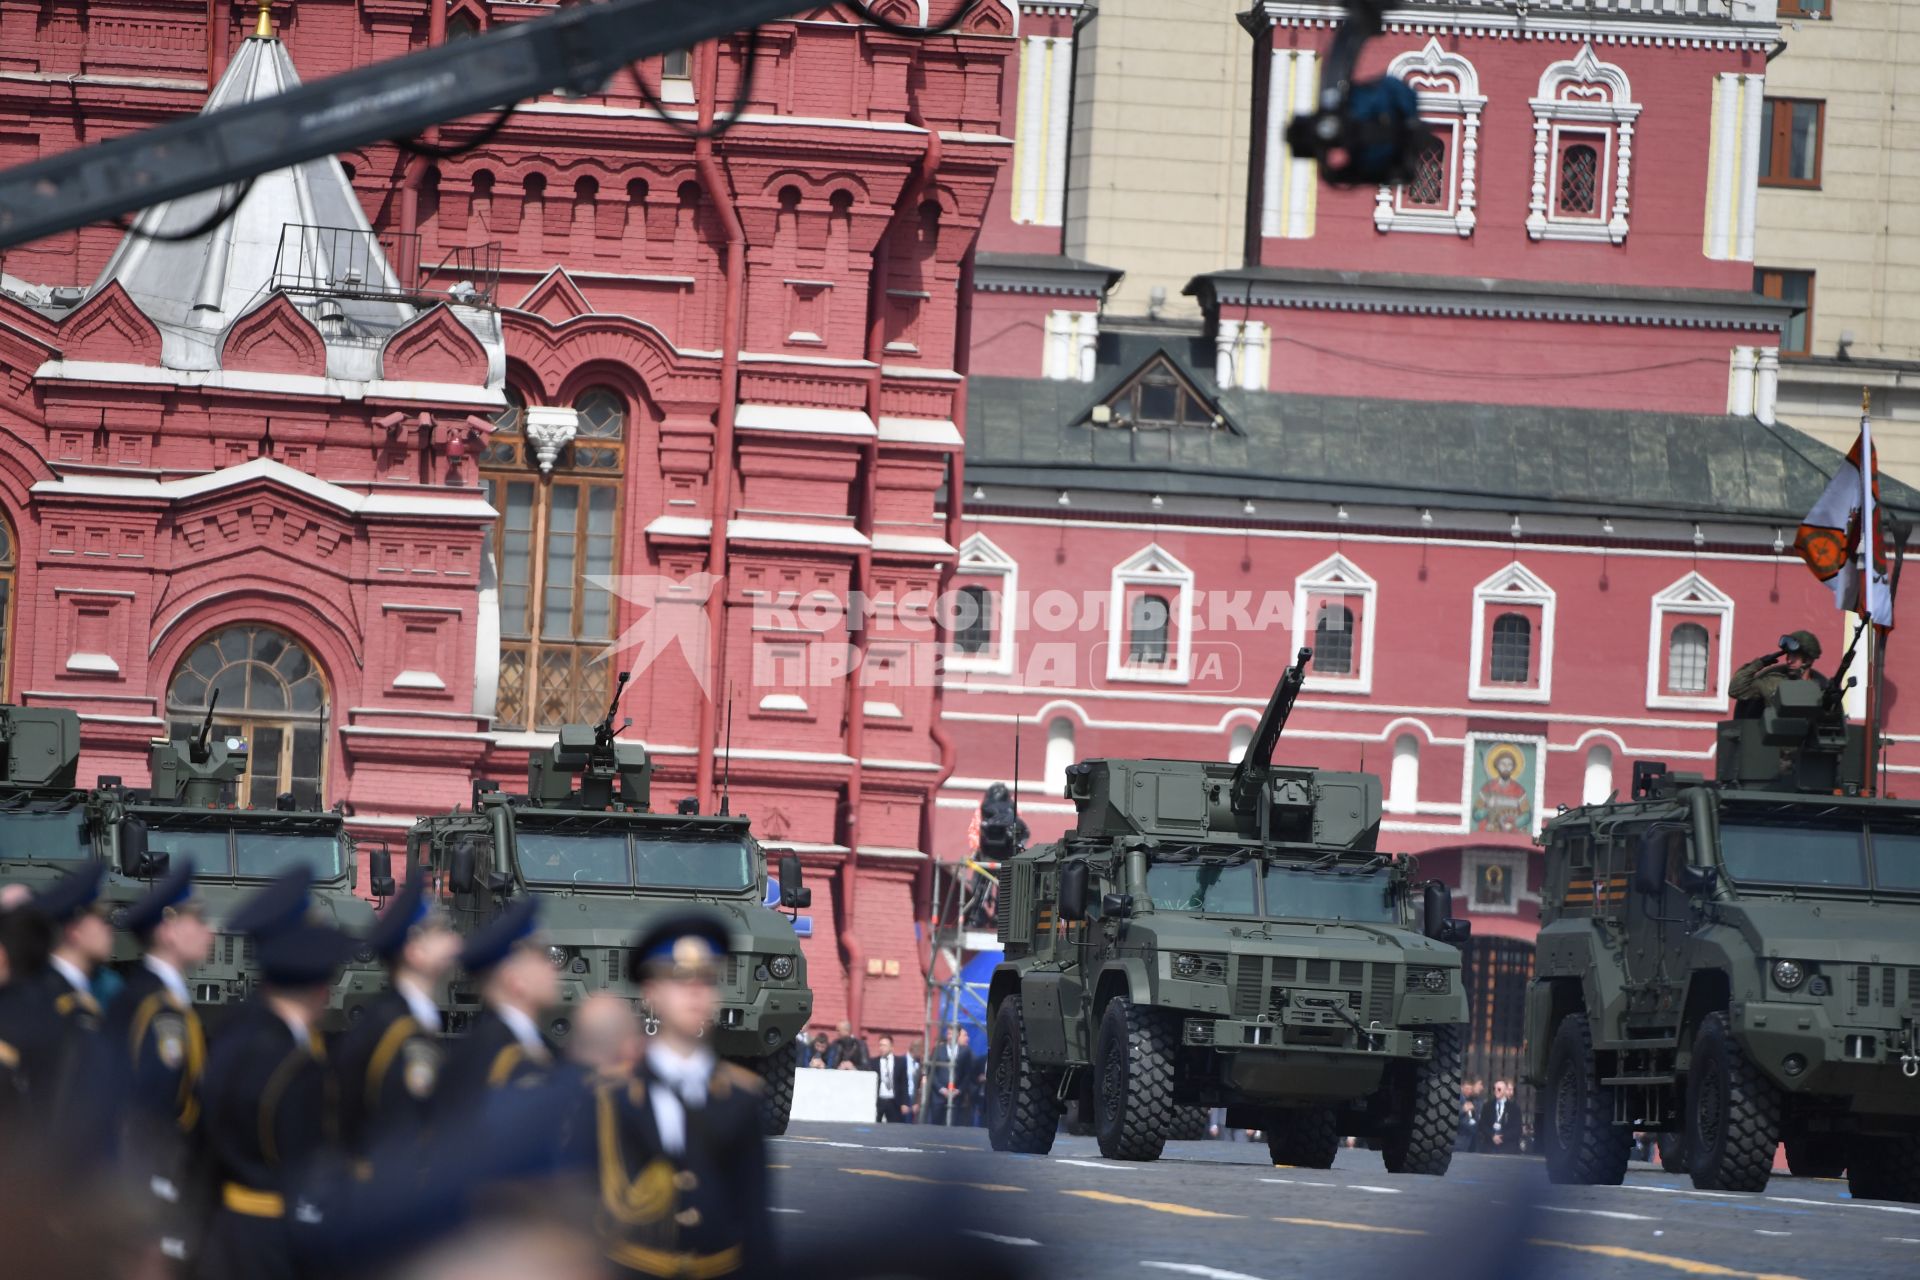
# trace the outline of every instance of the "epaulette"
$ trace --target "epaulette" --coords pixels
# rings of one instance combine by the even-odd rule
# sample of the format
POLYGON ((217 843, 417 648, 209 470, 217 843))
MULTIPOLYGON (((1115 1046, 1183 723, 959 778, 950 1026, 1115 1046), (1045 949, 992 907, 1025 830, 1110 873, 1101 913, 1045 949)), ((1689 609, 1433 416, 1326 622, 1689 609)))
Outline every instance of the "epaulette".
POLYGON ((757 1095, 765 1092, 765 1081, 759 1074, 730 1062, 722 1061, 716 1064, 713 1079, 713 1090, 716 1096, 723 1097, 734 1088, 757 1095))
POLYGON ((5 1041, 0 1041, 0 1066, 10 1069, 17 1068, 20 1062, 20 1053, 13 1045, 5 1041))

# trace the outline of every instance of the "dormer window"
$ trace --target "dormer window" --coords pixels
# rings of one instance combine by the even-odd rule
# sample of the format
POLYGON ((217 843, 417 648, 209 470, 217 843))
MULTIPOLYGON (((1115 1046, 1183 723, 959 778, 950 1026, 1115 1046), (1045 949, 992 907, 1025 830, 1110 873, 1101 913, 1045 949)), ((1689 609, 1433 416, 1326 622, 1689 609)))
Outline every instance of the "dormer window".
POLYGON ((1104 424, 1095 414, 1095 424, 1136 430, 1211 429, 1224 426, 1224 422, 1198 389, 1164 357, 1155 357, 1104 402, 1109 414, 1104 424))

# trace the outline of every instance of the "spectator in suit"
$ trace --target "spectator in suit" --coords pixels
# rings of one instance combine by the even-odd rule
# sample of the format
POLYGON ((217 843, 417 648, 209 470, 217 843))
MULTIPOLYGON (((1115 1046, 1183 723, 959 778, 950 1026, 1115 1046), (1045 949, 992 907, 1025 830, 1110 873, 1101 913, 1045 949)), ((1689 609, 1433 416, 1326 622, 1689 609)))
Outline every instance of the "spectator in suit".
POLYGON ((1502 1154, 1517 1152, 1520 1144, 1521 1128, 1519 1113, 1513 1099, 1511 1082, 1497 1079, 1493 1085, 1493 1097, 1481 1105, 1477 1117, 1475 1150, 1483 1153, 1502 1154))
POLYGON ((826 1056, 826 1064, 830 1069, 866 1070, 871 1066, 863 1039, 853 1036, 850 1023, 843 1021, 836 1025, 836 1038, 829 1044, 826 1056))
POLYGON ((915 1115, 914 1095, 917 1084, 917 1064, 909 1054, 895 1054, 892 1037, 882 1035, 878 1040, 871 1067, 879 1076, 877 1118, 881 1123, 910 1123, 915 1115))
POLYGON ((933 1093, 929 1101, 927 1120, 934 1125, 968 1123, 966 1100, 974 1069, 973 1055, 957 1024, 950 1024, 941 1043, 936 1047, 928 1065, 932 1072, 933 1093))
POLYGON ((1476 1114, 1481 1098, 1483 1083, 1478 1077, 1465 1079, 1461 1086, 1459 1120, 1454 1148, 1456 1152, 1470 1152, 1477 1149, 1476 1114))

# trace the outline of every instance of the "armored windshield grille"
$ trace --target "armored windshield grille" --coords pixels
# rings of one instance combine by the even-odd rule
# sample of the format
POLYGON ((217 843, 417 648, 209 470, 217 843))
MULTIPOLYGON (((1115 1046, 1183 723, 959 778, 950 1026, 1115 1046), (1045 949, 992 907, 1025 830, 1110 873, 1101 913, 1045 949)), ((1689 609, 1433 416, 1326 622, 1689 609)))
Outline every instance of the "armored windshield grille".
POLYGON ((1857 1006, 1865 1007, 1871 1004, 1871 968, 1867 966, 1857 966, 1855 975, 1856 997, 1855 1002, 1857 1006))
POLYGON ((1882 993, 1881 1002, 1884 1006, 1891 1008, 1897 1003, 1896 990, 1896 970, 1890 967, 1882 969, 1882 978, 1881 989, 1882 993))
POLYGON ((1376 963, 1371 965, 1370 980, 1367 987, 1365 1014, 1367 1020, 1385 1022, 1391 1017, 1395 992, 1397 985, 1395 967, 1387 964, 1376 963))
POLYGON ((1236 1015, 1243 1018, 1254 1017, 1261 1011, 1267 983, 1263 968, 1267 962, 1257 957, 1239 957, 1236 961, 1237 966, 1234 990, 1234 1010, 1236 1015))

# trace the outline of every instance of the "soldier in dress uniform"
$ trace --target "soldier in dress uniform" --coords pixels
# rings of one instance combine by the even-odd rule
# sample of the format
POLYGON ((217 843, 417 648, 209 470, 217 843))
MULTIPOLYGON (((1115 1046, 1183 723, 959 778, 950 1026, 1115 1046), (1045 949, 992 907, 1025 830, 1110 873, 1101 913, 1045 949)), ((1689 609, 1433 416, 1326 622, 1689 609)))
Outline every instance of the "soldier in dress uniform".
POLYGON ((102 1010, 91 989, 96 971, 112 957, 113 931, 104 909, 99 908, 99 891, 106 867, 100 861, 89 861, 61 878, 33 899, 33 904, 55 928, 44 981, 48 997, 68 1030, 92 1034, 99 1030, 102 1010))
POLYGON ((94 977, 112 956, 114 933, 99 894, 106 866, 98 861, 87 861, 36 895, 31 903, 53 927, 51 946, 39 983, 43 1000, 51 1007, 59 1028, 53 1044, 39 1051, 40 1066, 29 1069, 36 1093, 35 1108, 57 1136, 48 1151, 51 1173, 66 1177, 99 1165, 111 1156, 116 1065, 101 1035, 103 1010, 93 990, 94 977))
POLYGON ((198 1082, 207 1058, 206 1032, 192 1001, 184 974, 207 961, 215 936, 193 891, 193 863, 181 859, 126 911, 123 924, 144 946, 142 961, 107 1011, 104 1036, 109 1053, 114 1054, 121 1118, 118 1134, 122 1163, 159 1203, 162 1255, 183 1262, 188 1249, 187 1163, 199 1122, 198 1082))
POLYGON ((600 1082, 593 1091, 592 1157, 586 1162, 597 1191, 597 1220, 606 1256, 621 1275, 699 1279, 770 1274, 772 1247, 759 1076, 715 1057, 708 1036, 719 1011, 718 978, 729 944, 725 921, 708 913, 685 913, 662 919, 636 940, 632 973, 656 1028, 638 1072, 626 1082, 600 1082))
POLYGON ((450 1051, 440 1083, 438 1107, 454 1113, 480 1105, 489 1092, 511 1085, 529 1085, 546 1080, 556 1061, 555 1046, 543 1035, 539 1023, 560 996, 558 974, 537 934, 537 900, 529 895, 514 899, 497 917, 470 937, 460 955, 461 966, 480 983, 483 1008, 468 1031, 450 1051))
POLYGON ((359 1162, 369 1160, 376 1146, 396 1146, 421 1140, 427 1127, 442 1067, 442 1018, 433 996, 459 956, 462 940, 427 899, 425 873, 416 867, 368 935, 367 945, 388 967, 391 988, 366 1006, 361 1017, 341 1039, 333 1057, 342 1144, 359 1162))
POLYGON ((45 1059, 44 1070, 50 1075, 59 1037, 59 1022, 45 998, 40 980, 51 944, 51 927, 42 915, 25 901, 0 910, 0 1133, 10 1134, 31 1116, 29 1102, 36 1067, 45 1059))
POLYGON ((298 1231, 325 1225, 319 1205, 304 1193, 325 1149, 330 1110, 324 1048, 318 1026, 338 970, 356 948, 355 940, 330 927, 304 923, 308 876, 278 880, 241 907, 234 920, 252 927, 262 984, 216 1039, 200 1085, 205 1143, 218 1188, 216 1205, 194 1274, 204 1280, 275 1280, 307 1276, 315 1270, 312 1251, 298 1243, 298 1231))

